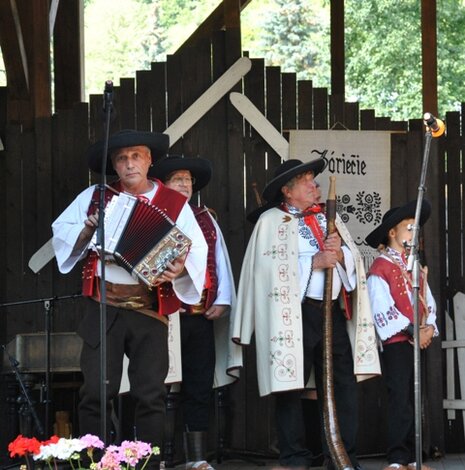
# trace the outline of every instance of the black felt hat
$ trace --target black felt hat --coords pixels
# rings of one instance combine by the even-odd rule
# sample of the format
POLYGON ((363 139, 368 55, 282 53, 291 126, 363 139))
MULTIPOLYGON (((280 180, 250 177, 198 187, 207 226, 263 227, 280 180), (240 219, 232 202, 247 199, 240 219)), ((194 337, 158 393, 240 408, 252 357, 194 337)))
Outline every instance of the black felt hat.
POLYGON ((186 170, 190 171, 191 175, 195 178, 195 182, 193 186, 193 192, 197 192, 207 185, 211 178, 212 174, 212 165, 210 161, 204 158, 198 157, 184 157, 180 155, 168 155, 168 156, 154 163, 154 164, 149 173, 162 181, 166 181, 167 177, 172 173, 177 171, 186 170))
POLYGON ((300 174, 312 171, 314 176, 315 177, 324 170, 326 163, 322 157, 309 162, 303 163, 301 160, 295 159, 286 160, 276 169, 274 177, 266 186, 263 192, 263 198, 269 202, 276 202, 281 200, 281 188, 289 181, 296 176, 300 174))
MULTIPOLYGON (((392 208, 385 213, 382 219, 382 223, 369 234, 365 239, 368 245, 376 249, 381 244, 387 245, 388 231, 394 227, 402 221, 406 219, 411 219, 415 218, 417 200, 413 200, 404 205, 404 206, 392 208)), ((420 215, 420 228, 428 219, 431 212, 431 205, 427 200, 423 199, 420 215)))
MULTIPOLYGON (((139 146, 146 146, 150 149, 153 163, 159 158, 166 154, 169 148, 169 135, 155 132, 139 131, 130 129, 126 129, 115 133, 109 137, 108 148, 108 153, 106 171, 107 176, 116 174, 111 161, 110 154, 115 150, 119 148, 139 146)), ((102 140, 91 145, 87 151, 88 165, 91 170, 97 173, 101 173, 102 158, 104 146, 104 141, 102 140)))

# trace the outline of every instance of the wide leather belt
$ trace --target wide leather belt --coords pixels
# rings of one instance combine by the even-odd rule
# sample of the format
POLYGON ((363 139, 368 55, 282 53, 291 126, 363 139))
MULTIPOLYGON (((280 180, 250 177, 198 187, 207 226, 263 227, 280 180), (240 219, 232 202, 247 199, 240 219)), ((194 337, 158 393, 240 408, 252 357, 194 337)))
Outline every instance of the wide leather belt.
MULTIPOLYGON (((116 284, 106 281, 106 292, 107 304, 119 308, 134 310, 141 313, 161 321, 166 324, 168 324, 168 319, 157 312, 153 310, 153 305, 156 301, 157 295, 156 291, 149 290, 145 285, 141 284, 128 285, 124 284, 116 284)), ((94 296, 94 300, 99 301, 99 298, 94 296)))

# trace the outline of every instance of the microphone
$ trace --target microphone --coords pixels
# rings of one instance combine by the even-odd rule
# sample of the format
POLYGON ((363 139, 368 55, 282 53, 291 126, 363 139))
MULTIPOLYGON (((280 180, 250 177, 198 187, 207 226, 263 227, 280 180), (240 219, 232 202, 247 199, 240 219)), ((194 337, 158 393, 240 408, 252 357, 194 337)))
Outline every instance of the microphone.
POLYGON ((109 110, 111 114, 112 109, 113 89, 113 83, 110 79, 105 82, 104 92, 103 99, 104 97, 103 110, 105 113, 109 110))
POLYGON ((445 125, 443 121, 435 117, 430 113, 425 113, 423 118, 425 126, 426 126, 427 130, 430 130, 433 137, 440 137, 445 131, 445 125))

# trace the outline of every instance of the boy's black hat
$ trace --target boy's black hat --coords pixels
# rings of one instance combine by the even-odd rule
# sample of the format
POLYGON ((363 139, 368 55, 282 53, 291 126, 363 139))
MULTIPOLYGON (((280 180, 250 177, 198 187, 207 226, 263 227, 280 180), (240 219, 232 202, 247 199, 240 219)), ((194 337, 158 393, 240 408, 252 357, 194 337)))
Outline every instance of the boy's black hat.
MULTIPOLYGON (((365 239, 368 245, 376 249, 381 244, 387 244, 387 236, 390 229, 394 227, 402 221, 406 219, 415 218, 417 200, 413 200, 404 205, 404 206, 392 208, 385 213, 382 219, 382 223, 369 234, 365 239)), ((431 205, 427 200, 423 199, 420 215, 420 228, 428 219, 431 212, 431 205)))

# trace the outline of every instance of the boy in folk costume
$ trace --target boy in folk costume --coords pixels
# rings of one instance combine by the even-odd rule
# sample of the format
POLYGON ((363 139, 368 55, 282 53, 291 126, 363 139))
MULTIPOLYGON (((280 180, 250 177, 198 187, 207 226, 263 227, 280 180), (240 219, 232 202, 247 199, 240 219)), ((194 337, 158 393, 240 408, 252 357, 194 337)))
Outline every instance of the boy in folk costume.
MULTIPOLYGON (((382 343, 382 359, 383 373, 388 389, 388 446, 387 455, 388 465, 384 470, 413 470, 417 467, 414 461, 415 453, 413 391, 414 354, 413 341, 413 294, 411 274, 407 270, 408 245, 412 238, 411 226, 415 221, 416 199, 401 207, 392 208, 383 216, 382 223, 366 237, 366 241, 372 248, 378 248, 380 253, 371 266, 367 282, 374 321, 378 335, 382 343)), ((431 344, 433 337, 438 335, 436 323, 436 305, 426 280, 426 271, 422 270, 420 285, 419 310, 420 326, 419 345, 421 349, 425 349, 431 344)), ((424 200, 421 208, 420 227, 429 219, 431 209, 430 204, 424 200)), ((427 466, 423 465, 422 470, 431 470, 427 466)))

